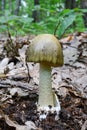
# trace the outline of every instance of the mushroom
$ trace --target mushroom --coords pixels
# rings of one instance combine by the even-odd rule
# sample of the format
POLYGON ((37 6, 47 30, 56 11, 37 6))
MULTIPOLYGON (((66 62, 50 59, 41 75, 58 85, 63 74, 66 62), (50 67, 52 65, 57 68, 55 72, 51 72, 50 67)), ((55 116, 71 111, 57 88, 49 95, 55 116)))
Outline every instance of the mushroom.
POLYGON ((40 63, 40 74, 39 78, 40 76, 39 85, 39 95, 38 104, 38 108, 42 108, 40 109, 42 110, 49 107, 49 106, 56 107, 55 103, 57 99, 55 96, 55 95, 52 89, 51 74, 51 67, 55 67, 62 66, 63 64, 63 55, 62 48, 58 40, 54 35, 50 34, 41 34, 37 36, 30 42, 29 47, 28 46, 26 53, 26 60, 27 62, 31 62, 40 63))

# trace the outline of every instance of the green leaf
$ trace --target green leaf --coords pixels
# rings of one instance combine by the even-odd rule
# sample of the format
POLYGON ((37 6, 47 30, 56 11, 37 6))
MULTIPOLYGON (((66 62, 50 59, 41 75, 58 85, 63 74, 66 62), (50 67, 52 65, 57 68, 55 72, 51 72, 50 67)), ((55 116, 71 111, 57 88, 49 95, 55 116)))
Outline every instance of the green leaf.
POLYGON ((27 22, 27 24, 32 22, 33 20, 33 18, 28 18, 30 17, 25 18, 23 17, 19 17, 21 18, 17 20, 21 23, 22 23, 26 24, 27 22))
POLYGON ((63 19, 58 27, 58 37, 60 38, 64 33, 69 26, 72 25, 76 18, 76 14, 74 13, 64 18, 63 19))
POLYGON ((69 9, 65 9, 63 10, 59 13, 59 17, 63 17, 68 16, 72 13, 74 13, 74 10, 69 9))

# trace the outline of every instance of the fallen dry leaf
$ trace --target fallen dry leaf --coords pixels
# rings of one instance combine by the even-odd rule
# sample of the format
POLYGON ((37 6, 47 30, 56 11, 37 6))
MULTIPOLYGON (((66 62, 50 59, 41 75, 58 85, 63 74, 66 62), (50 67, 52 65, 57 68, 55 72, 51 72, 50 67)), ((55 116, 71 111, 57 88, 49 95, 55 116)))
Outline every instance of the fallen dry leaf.
POLYGON ((15 123, 11 120, 9 118, 6 114, 5 117, 6 122, 9 126, 17 128, 15 129, 18 130, 32 130, 30 129, 34 130, 38 130, 34 123, 31 121, 29 121, 25 122, 25 125, 20 125, 15 123))
POLYGON ((87 130, 87 119, 82 126, 81 130, 87 130))

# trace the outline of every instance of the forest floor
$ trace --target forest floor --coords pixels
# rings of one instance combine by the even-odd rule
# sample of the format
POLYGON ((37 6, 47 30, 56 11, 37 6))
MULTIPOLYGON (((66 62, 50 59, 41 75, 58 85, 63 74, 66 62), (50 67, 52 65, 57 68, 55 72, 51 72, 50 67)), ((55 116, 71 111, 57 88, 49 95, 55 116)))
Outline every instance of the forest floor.
POLYGON ((40 119, 39 117, 39 113, 37 110, 38 93, 39 75, 39 64, 29 63, 26 64, 25 59, 25 51, 29 43, 29 39, 30 41, 34 36, 28 35, 30 36, 18 37, 15 38, 13 37, 0 34, 0 130, 55 130, 87 130, 87 33, 76 33, 74 34, 68 35, 67 37, 60 40, 61 43, 63 47, 64 60, 64 64, 63 67, 60 67, 52 68, 52 86, 59 99, 61 107, 61 109, 58 116, 58 119, 55 119, 55 113, 51 113, 49 110, 49 112, 46 118, 47 119, 40 119))

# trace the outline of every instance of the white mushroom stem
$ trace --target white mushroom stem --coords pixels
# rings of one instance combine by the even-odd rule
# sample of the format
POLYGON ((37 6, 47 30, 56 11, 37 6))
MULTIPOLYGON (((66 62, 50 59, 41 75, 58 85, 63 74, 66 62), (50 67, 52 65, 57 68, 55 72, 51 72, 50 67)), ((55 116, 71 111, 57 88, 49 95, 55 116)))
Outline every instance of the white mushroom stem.
POLYGON ((38 105, 41 107, 46 107, 50 105, 53 107, 54 107, 54 95, 52 89, 51 74, 51 66, 45 63, 40 63, 40 75, 39 90, 39 100, 38 105))

